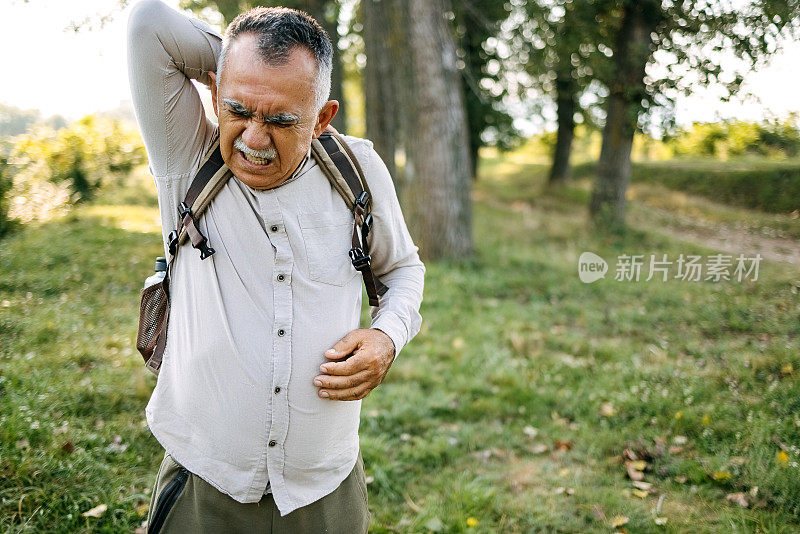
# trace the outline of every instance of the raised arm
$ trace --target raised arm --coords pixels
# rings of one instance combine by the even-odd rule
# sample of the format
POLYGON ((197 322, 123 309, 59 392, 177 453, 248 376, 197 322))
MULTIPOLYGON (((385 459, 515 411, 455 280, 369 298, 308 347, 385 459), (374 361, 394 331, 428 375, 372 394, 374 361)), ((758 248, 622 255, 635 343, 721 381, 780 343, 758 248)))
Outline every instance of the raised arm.
POLYGON ((217 58, 221 49, 222 37, 205 23, 188 17, 172 9, 159 0, 143 0, 134 6, 129 18, 127 43, 129 80, 134 108, 150 162, 150 169, 157 178, 190 172, 195 162, 201 155, 215 125, 206 118, 199 94, 190 79, 209 84, 208 71, 216 71, 217 58))

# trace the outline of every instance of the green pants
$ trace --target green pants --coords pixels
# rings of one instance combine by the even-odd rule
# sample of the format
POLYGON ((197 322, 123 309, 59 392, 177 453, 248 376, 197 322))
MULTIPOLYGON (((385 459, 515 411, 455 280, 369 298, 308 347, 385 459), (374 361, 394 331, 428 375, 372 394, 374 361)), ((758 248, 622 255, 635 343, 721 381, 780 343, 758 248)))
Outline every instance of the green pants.
POLYGON ((371 516, 368 510, 368 502, 363 460, 359 451, 357 462, 353 470, 337 489, 319 500, 281 517, 271 493, 264 496, 259 503, 241 503, 222 493, 195 474, 190 473, 166 454, 159 469, 151 498, 148 520, 148 534, 169 533, 191 534, 280 533, 302 534, 307 533, 354 534, 367 533, 371 516))

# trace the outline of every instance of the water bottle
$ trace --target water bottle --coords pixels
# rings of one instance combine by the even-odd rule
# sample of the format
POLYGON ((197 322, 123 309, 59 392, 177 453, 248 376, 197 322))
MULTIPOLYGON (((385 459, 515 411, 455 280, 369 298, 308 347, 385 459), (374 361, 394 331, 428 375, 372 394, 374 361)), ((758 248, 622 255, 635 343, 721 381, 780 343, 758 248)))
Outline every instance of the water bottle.
POLYGON ((166 274, 167 266, 167 262, 166 258, 162 257, 157 257, 155 264, 155 273, 149 277, 145 281, 144 288, 146 288, 161 282, 165 278, 166 274))

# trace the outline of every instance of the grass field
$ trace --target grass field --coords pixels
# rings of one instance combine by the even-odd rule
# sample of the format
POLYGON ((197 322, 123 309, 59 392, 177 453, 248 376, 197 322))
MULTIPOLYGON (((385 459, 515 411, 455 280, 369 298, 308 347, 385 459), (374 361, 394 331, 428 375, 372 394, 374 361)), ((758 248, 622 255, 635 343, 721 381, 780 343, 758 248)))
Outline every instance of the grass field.
MULTIPOLYGON (((385 383, 364 400, 361 424, 362 451, 368 477, 373 532, 800 532, 800 276, 796 265, 761 262, 757 281, 614 281, 613 261, 621 254, 711 255, 714 251, 683 243, 648 229, 616 236, 593 233, 586 222, 585 189, 577 186, 543 193, 544 170, 519 154, 485 159, 475 193, 475 259, 462 264, 428 263, 422 331, 394 363, 385 383), (579 281, 576 264, 582 251, 592 251, 610 262, 609 275, 591 285, 579 281), (627 473, 642 480, 635 487, 627 473)), ((142 523, 161 449, 146 428, 143 410, 156 380, 145 371, 134 348, 138 291, 160 249, 156 207, 150 205, 86 206, 59 220, 21 230, 0 243, 0 528, 7 532, 131 532, 142 523), (103 503, 108 508, 98 518, 81 514, 103 503)), ((635 220, 646 219, 647 206, 636 200, 631 207, 635 220)))

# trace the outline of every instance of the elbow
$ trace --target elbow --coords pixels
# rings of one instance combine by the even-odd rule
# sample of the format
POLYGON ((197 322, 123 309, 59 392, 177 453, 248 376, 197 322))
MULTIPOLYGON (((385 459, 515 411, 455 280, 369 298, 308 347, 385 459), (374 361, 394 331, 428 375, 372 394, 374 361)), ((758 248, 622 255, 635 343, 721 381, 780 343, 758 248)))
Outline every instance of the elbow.
POLYGON ((155 34, 158 22, 164 19, 164 10, 169 9, 161 0, 142 0, 135 4, 130 13, 127 26, 128 40, 129 44, 133 44, 149 34, 155 34))

